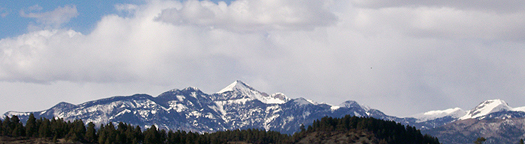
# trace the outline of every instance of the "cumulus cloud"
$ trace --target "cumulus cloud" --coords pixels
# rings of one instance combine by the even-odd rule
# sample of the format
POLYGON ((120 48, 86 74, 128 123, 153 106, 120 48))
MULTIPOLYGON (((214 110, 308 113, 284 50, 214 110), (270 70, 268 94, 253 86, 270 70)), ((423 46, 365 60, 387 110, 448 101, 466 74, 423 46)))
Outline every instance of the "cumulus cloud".
POLYGON ((22 17, 35 18, 37 23, 41 24, 40 25, 35 27, 42 27, 46 29, 53 28, 60 28, 61 25, 70 21, 70 19, 75 17, 78 16, 78 13, 75 5, 67 5, 63 7, 59 7, 53 10, 54 11, 43 12, 39 13, 34 11, 42 11, 42 7, 35 5, 30 7, 25 10, 24 9, 20 10, 20 14, 22 17))
POLYGON ((228 29, 228 30, 243 31, 272 30, 310 30, 316 27, 322 27, 334 24, 338 19, 333 13, 329 11, 328 7, 332 1, 308 0, 292 0, 288 1, 274 0, 241 0, 233 1, 229 6, 224 2, 219 2, 216 4, 210 1, 204 1, 190 0, 183 3, 182 7, 166 9, 162 11, 157 20, 179 25, 194 25, 228 29))
MULTIPOLYGON (((464 7, 416 5, 408 6, 400 4, 378 7, 357 3, 353 1, 277 1, 243 0, 234 1, 230 4, 191 0, 186 2, 172 1, 150 1, 143 5, 116 5, 117 9, 130 15, 106 15, 98 22, 93 31, 85 34, 63 28, 34 31, 15 37, 0 39, 0 85, 16 81, 22 85, 48 84, 50 87, 86 83, 92 87, 104 87, 106 92, 113 85, 118 85, 119 92, 145 86, 180 88, 188 86, 196 86, 208 92, 215 92, 237 79, 243 80, 258 89, 269 93, 282 92, 292 97, 305 97, 317 101, 337 104, 345 100, 354 100, 393 115, 410 115, 428 110, 462 106, 469 108, 486 99, 501 98, 516 106, 522 106, 525 81, 524 46, 523 31, 518 27, 523 24, 523 12, 489 11, 464 7)), ((110 96, 98 94, 97 98, 110 96)))

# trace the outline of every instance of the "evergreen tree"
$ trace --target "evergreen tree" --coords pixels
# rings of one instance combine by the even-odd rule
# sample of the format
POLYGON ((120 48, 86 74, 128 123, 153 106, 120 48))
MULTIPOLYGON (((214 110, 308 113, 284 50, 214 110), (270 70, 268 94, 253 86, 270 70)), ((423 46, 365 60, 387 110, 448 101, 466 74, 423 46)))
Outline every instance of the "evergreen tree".
POLYGON ((0 120, 0 136, 3 136, 3 123, 1 119, 0 120))
POLYGON ((133 141, 136 141, 138 143, 142 143, 144 139, 144 136, 142 131, 140 127, 138 126, 136 126, 134 130, 133 128, 133 141))
POLYGON ((38 132, 37 126, 36 123, 36 118, 35 118, 33 113, 30 113, 30 114, 26 123, 26 136, 29 137, 36 137, 38 132))
POLYGON ((89 122, 88 125, 85 136, 84 137, 87 142, 94 143, 96 139, 96 135, 95 124, 93 122, 89 122))
POLYGON ((163 128, 160 132, 159 130, 159 139, 158 137, 159 141, 157 142, 164 143, 167 141, 167 133, 163 128))
POLYGON ((481 138, 477 138, 476 141, 473 142, 476 144, 481 144, 485 141, 487 140, 483 137, 479 137, 481 138))
POLYGON ((105 128, 103 124, 102 123, 100 127, 97 136, 98 134, 98 143, 100 144, 104 144, 107 136, 105 128))
POLYGON ((14 115, 16 116, 12 116, 11 119, 10 128, 13 130, 11 136, 16 137, 25 136, 25 130, 23 125, 20 121, 18 117, 18 116, 14 115))
POLYGON ((10 126, 11 124, 9 116, 6 115, 4 121, 2 122, 3 132, 2 130, 2 135, 6 136, 10 136, 12 132, 10 126))
POLYGON ((306 130, 304 124, 301 124, 300 127, 300 132, 305 132, 306 130))
POLYGON ((48 119, 44 118, 43 120, 42 118, 42 123, 40 127, 39 128, 39 132, 38 130, 39 136, 40 137, 42 138, 51 136, 50 123, 50 121, 48 119))
POLYGON ((155 125, 152 125, 151 127, 144 132, 144 144, 155 144, 160 143, 160 135, 155 125))

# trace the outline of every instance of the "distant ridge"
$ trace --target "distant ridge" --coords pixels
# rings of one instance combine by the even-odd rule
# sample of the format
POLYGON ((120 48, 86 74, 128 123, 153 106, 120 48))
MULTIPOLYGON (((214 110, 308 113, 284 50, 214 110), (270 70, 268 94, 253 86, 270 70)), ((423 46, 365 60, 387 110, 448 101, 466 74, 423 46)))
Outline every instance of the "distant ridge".
MULTIPOLYGON (((218 92, 211 94, 207 94, 195 87, 169 90, 155 97, 145 94, 138 94, 130 96, 120 96, 90 101, 77 105, 66 103, 60 103, 47 110, 33 112, 35 116, 48 118, 57 117, 67 120, 81 119, 85 122, 93 122, 98 125, 102 123, 113 122, 124 122, 146 128, 153 125, 163 129, 192 131, 197 132, 210 132, 224 130, 254 128, 277 131, 290 134, 296 132, 301 124, 309 124, 315 120, 326 116, 339 117, 346 115, 373 117, 390 120, 397 120, 409 124, 406 119, 389 116, 377 110, 361 105, 354 101, 348 101, 338 105, 333 105, 315 102, 304 98, 291 99, 282 93, 269 94, 259 91, 240 80, 236 80, 218 92)), ((18 115, 23 122, 30 112, 17 112, 11 111, 4 114, 9 116, 18 115)))
MULTIPOLYGON (((418 129, 428 132, 441 126, 464 120, 474 119, 479 120, 499 120, 525 118, 525 107, 512 108, 505 102, 499 99, 483 101, 478 106, 466 112, 460 108, 454 108, 443 110, 436 110, 414 115, 410 117, 401 117, 389 116, 378 110, 362 105, 355 101, 349 100, 337 105, 333 105, 302 98, 290 98, 282 93, 269 94, 260 91, 239 80, 237 80, 216 93, 208 94, 195 87, 189 87, 182 89, 175 89, 167 91, 155 97, 145 94, 137 94, 130 96, 118 96, 95 100, 79 104, 73 104, 62 102, 46 110, 32 112, 37 117, 44 117, 49 118, 56 117, 70 120, 81 119, 85 122, 93 122, 98 125, 102 123, 113 122, 123 122, 147 128, 153 125, 162 129, 191 131, 196 132, 210 132, 226 130, 255 128, 259 129, 270 130, 291 134, 298 131, 301 124, 308 125, 317 119, 327 116, 336 118, 348 115, 362 117, 371 117, 379 119, 395 121, 402 124, 414 126, 418 129)), ((11 111, 3 114, 9 116, 18 115, 23 122, 31 112, 21 112, 11 111)))

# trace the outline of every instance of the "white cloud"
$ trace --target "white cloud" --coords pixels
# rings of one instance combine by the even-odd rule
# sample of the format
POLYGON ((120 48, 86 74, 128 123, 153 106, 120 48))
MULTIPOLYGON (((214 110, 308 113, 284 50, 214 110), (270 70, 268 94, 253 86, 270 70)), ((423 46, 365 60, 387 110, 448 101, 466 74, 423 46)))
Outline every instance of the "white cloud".
POLYGON ((351 2, 355 5, 359 7, 373 8, 402 7, 430 7, 439 8, 446 7, 456 9, 470 10, 483 11, 502 12, 506 13, 507 12, 516 12, 523 11, 523 5, 525 5, 525 1, 507 0, 494 1, 490 0, 463 0, 459 1, 455 0, 442 0, 438 1, 426 0, 398 0, 394 1, 390 0, 352 0, 351 2))
POLYGON ((205 26, 217 28, 222 28, 230 30, 239 31, 277 30, 310 30, 316 27, 322 27, 334 24, 337 20, 336 16, 329 11, 328 7, 331 1, 309 0, 292 0, 288 1, 274 0, 243 0, 233 1, 229 6, 224 2, 219 2, 216 4, 210 1, 204 1, 190 0, 184 2, 181 8, 172 8, 163 10, 157 19, 166 22, 179 25, 190 25, 205 26))
POLYGON ((496 39, 505 40, 525 40, 523 36, 525 32, 520 26, 525 24, 525 13, 500 13, 480 11, 456 9, 447 7, 436 8, 432 7, 419 7, 413 8, 401 7, 397 8, 365 9, 360 9, 355 20, 357 28, 362 28, 365 32, 376 29, 376 33, 386 29, 394 30, 416 37, 429 37, 459 39, 481 39, 492 40, 496 39))
MULTIPOLYGON (((82 34, 73 30, 51 29, 35 31, 15 37, 0 39, 0 86, 14 81, 35 87, 43 83, 54 89, 73 83, 80 85, 86 83, 92 87, 104 87, 104 91, 110 93, 113 84, 122 94, 127 88, 131 94, 135 88, 150 85, 157 90, 165 87, 178 88, 195 85, 208 92, 215 92, 236 79, 241 79, 258 89, 271 93, 281 91, 292 97, 303 97, 335 104, 345 100, 354 100, 394 115, 409 115, 427 110, 463 106, 469 108, 486 99, 499 98, 509 101, 511 105, 522 106, 525 81, 524 46, 523 31, 518 27, 523 24, 523 12, 489 11, 462 7, 404 6, 375 7, 360 5, 347 1, 306 1, 302 3, 294 1, 278 1, 240 0, 230 4, 190 1, 182 3, 177 1, 149 1, 144 5, 121 5, 115 7, 131 15, 105 15, 90 33, 82 34)), ((21 94, 11 88, 4 88, 3 93, 21 94)), ((79 93, 85 92, 77 88, 65 87, 79 93)), ((91 99, 110 96, 99 93, 91 99)), ((74 95, 74 91, 63 94, 74 95)))
POLYGON ((53 10, 53 11, 38 13, 32 11, 42 11, 42 7, 35 5, 28 8, 27 9, 28 12, 24 11, 25 10, 20 10, 20 14, 22 17, 35 18, 36 20, 40 25, 34 27, 42 27, 45 29, 56 28, 60 28, 61 25, 70 21, 70 19, 75 17, 78 16, 78 13, 75 5, 67 5, 63 7, 59 7, 53 10))

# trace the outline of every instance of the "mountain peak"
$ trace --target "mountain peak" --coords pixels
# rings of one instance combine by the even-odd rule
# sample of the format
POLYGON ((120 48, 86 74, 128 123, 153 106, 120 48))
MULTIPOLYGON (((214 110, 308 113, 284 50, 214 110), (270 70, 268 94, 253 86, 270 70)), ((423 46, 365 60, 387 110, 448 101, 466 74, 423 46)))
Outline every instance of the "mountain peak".
POLYGON ((500 99, 495 99, 491 100, 487 100, 482 102, 473 109, 469 111, 468 111, 466 115, 460 118, 461 119, 476 118, 481 117, 494 112, 502 111, 507 110, 511 110, 512 108, 504 101, 500 99))
POLYGON ((184 88, 183 90, 196 91, 200 91, 200 89, 196 87, 186 87, 188 88, 184 88))
POLYGON ((281 93, 277 93, 272 95, 268 95, 267 93, 261 92, 253 88, 247 84, 239 80, 237 80, 232 83, 218 92, 216 93, 219 94, 224 94, 228 95, 227 98, 232 99, 247 98, 252 99, 256 99, 264 103, 280 104, 285 103, 290 100, 287 96, 281 93), (227 93, 229 92, 234 92, 232 93, 227 93))
POLYGON ((222 93, 230 91, 243 91, 248 90, 257 91, 245 83, 239 80, 237 80, 235 81, 229 85, 218 92, 216 93, 222 93))
POLYGON ((354 108, 360 108, 366 111, 370 110, 371 109, 367 106, 361 105, 357 103, 358 102, 351 100, 347 100, 349 101, 346 101, 338 105, 339 107, 354 108))

